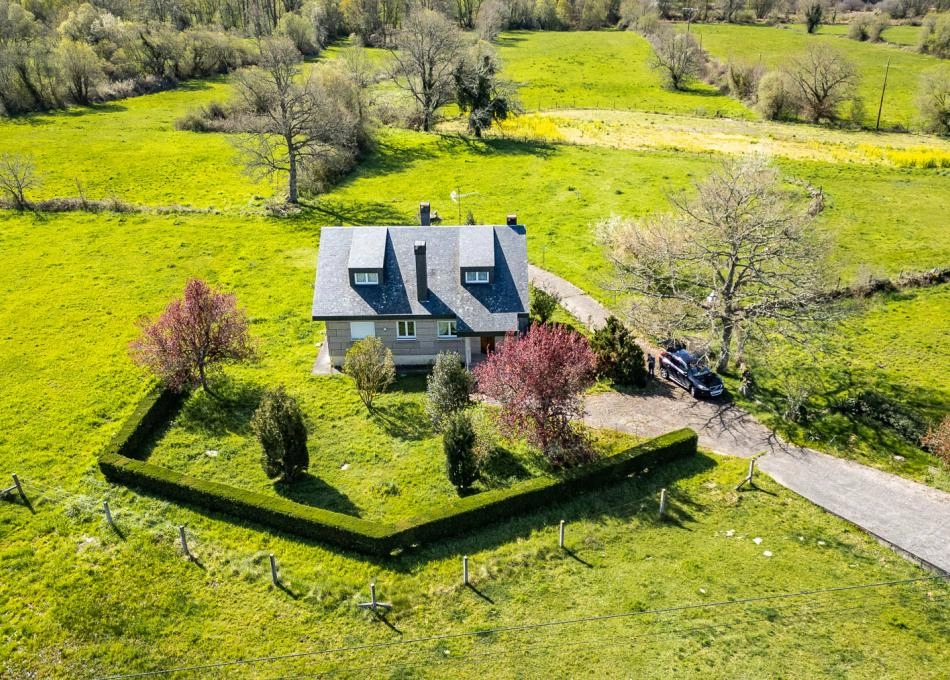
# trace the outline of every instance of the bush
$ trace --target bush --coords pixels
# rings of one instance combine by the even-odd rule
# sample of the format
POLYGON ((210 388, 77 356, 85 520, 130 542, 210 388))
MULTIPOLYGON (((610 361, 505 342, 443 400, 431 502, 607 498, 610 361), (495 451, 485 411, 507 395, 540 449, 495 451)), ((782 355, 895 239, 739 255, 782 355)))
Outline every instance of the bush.
POLYGON ((267 390, 251 420, 251 426, 263 449, 261 461, 265 473, 271 480, 280 477, 282 481, 290 482, 301 476, 309 466, 309 456, 307 446, 307 430, 299 407, 293 397, 287 394, 283 385, 273 390, 267 390))
POLYGON ((920 35, 918 46, 918 51, 945 59, 950 59, 950 13, 943 13, 935 16, 929 16, 924 22, 920 35))
POLYGON ((452 414, 448 419, 443 437, 443 446, 446 457, 446 471, 448 479, 456 488, 461 493, 469 489, 478 477, 478 471, 475 453, 476 436, 471 419, 463 411, 452 414))
POLYGON ((865 390, 854 395, 847 397, 833 408, 837 411, 850 416, 864 419, 890 428, 904 440, 914 445, 918 444, 925 433, 925 425, 919 416, 894 400, 874 390, 865 390))
POLYGON ((814 33, 822 22, 823 16, 823 5, 819 2, 813 2, 804 8, 804 18, 807 32, 810 34, 814 33))
POLYGON ((533 285, 530 290, 530 310, 531 316, 541 323, 547 323, 555 312, 560 302, 559 296, 555 293, 550 293, 533 285))
POLYGON ((464 367, 460 356, 453 352, 442 352, 437 355, 432 372, 427 379, 427 396, 426 411, 435 430, 440 431, 449 417, 469 406, 471 402, 470 396, 474 386, 474 378, 464 367))
POLYGON ((368 409, 372 410, 372 402, 377 394, 386 390, 395 379, 395 368, 392 353, 377 337, 371 336, 355 342, 347 352, 344 361, 344 372, 354 379, 359 396, 368 409))
POLYGON ((764 74, 759 81, 757 92, 757 108, 766 119, 773 120, 795 120, 801 107, 800 101, 794 86, 790 81, 786 74, 780 71, 771 71, 764 74))
POLYGON ((917 99, 922 126, 925 131, 943 135, 950 135, 950 65, 942 64, 922 75, 918 86, 917 99))
POLYGON ((729 62, 725 73, 730 94, 734 97, 746 103, 753 103, 757 101, 759 83, 762 77, 764 70, 762 66, 757 64, 749 64, 738 62, 729 62))
POLYGON ((591 348, 596 356, 598 374, 620 385, 644 387, 647 381, 647 375, 644 363, 644 353, 624 324, 614 316, 610 316, 605 325, 594 333, 590 342, 591 348))
POLYGON ((942 460, 944 464, 950 467, 950 414, 947 414, 938 425, 931 426, 921 439, 921 446, 942 460))
POLYGON ((205 481, 130 457, 167 421, 180 403, 180 395, 155 389, 149 392, 99 456, 99 467, 109 481, 138 486, 166 497, 225 513, 267 526, 342 547, 376 555, 389 555, 394 549, 426 541, 438 540, 484 526, 486 522, 505 518, 569 498, 585 490, 595 490, 610 482, 621 481, 632 474, 697 452, 697 434, 688 429, 672 432, 569 473, 560 479, 538 478, 519 483, 507 489, 474 495, 411 520, 401 529, 318 508, 217 483, 205 481))
POLYGON ((853 40, 875 42, 879 41, 883 32, 889 25, 887 19, 866 13, 862 13, 852 20, 849 26, 848 37, 853 40))

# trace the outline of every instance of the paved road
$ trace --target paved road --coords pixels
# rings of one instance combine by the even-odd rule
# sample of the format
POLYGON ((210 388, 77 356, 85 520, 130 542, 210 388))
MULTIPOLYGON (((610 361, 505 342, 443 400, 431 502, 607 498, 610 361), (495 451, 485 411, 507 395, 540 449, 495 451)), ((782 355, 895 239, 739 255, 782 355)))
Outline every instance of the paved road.
MULTIPOLYGON (((950 573, 950 494, 856 463, 786 443, 744 411, 731 404, 693 400, 685 391, 663 381, 657 381, 643 394, 604 393, 588 397, 586 422, 593 426, 611 428, 642 436, 655 436, 687 425, 698 432, 700 445, 718 453, 744 457, 766 453, 756 464, 780 483, 830 512, 850 521, 911 557, 945 573, 950 573)), ((532 266, 529 273, 533 284, 561 296, 561 304, 575 316, 595 327, 601 325, 608 314, 606 309, 574 285, 550 273, 532 266)))

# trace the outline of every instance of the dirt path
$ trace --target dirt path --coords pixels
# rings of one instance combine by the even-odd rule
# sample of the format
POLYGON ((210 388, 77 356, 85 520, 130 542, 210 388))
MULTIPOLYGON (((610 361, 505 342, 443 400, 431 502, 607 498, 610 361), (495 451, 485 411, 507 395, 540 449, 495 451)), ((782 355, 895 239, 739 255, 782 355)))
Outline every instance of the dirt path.
MULTIPOLYGON (((646 437, 659 435, 674 429, 690 427, 698 433, 701 446, 721 454, 746 457, 764 452, 757 465, 780 483, 830 512, 850 521, 910 557, 942 572, 950 574, 950 494, 857 463, 786 443, 743 410, 730 403, 693 400, 685 391, 666 381, 657 380, 642 394, 605 393, 588 396, 586 423, 593 426, 615 429, 646 437)), ((609 314, 605 308, 572 284, 550 273, 532 266, 529 273, 533 284, 561 295, 561 304, 572 314, 597 328, 609 314)))

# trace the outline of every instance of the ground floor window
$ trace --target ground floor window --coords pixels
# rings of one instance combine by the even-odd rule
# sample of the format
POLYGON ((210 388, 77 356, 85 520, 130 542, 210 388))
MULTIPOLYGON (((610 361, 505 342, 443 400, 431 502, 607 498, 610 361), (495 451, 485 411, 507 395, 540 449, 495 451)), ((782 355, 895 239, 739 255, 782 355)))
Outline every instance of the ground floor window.
POLYGON ((350 322, 351 340, 359 340, 368 337, 375 336, 375 322, 371 321, 355 321, 350 322))
POLYGON ((415 321, 398 321, 397 326, 397 339, 416 339, 415 321))
POLYGON ((440 320, 438 323, 438 338, 453 338, 457 337, 457 325, 455 320, 440 320))

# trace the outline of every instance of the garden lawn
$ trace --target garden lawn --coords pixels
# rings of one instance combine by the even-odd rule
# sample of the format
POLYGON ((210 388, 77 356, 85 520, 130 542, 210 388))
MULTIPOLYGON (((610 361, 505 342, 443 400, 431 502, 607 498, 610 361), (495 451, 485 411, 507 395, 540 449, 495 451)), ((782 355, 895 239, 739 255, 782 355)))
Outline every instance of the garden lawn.
MULTIPOLYGON (((283 383, 298 402, 308 423, 309 475, 293 484, 276 483, 266 477, 260 464, 261 447, 250 430, 250 418, 259 400, 261 387, 274 381, 274 369, 264 372, 252 367, 231 370, 237 378, 224 388, 228 401, 223 403, 198 390, 189 396, 182 409, 147 453, 149 462, 205 479, 288 499, 377 522, 397 524, 458 500, 458 495, 446 476, 442 437, 431 429, 425 410, 425 375, 401 376, 388 392, 377 397, 370 413, 359 399, 350 379, 344 376, 330 377, 288 372, 281 375, 283 383)), ((476 492, 533 477, 551 475, 540 456, 523 442, 499 439, 492 458, 496 474, 474 486, 476 492)), ((612 431, 592 432, 597 449, 606 456, 636 445, 636 438, 612 431)))
POLYGON ((789 57, 802 52, 811 44, 828 44, 843 52, 856 66, 861 76, 859 92, 865 106, 864 125, 874 127, 884 74, 885 65, 890 59, 890 67, 881 123, 884 128, 900 126, 909 129, 916 128, 917 109, 915 101, 919 81, 923 72, 942 63, 938 58, 900 49, 884 44, 873 44, 851 40, 842 36, 823 34, 808 35, 798 31, 778 27, 707 24, 694 24, 692 29, 702 40, 703 48, 721 61, 740 60, 749 63, 760 62, 772 69, 787 63, 789 57))
POLYGON ((686 92, 672 91, 664 87, 660 74, 649 66, 653 51, 646 39, 634 32, 614 31, 580 32, 550 32, 510 31, 502 34, 497 41, 504 66, 503 77, 521 84, 520 99, 528 111, 583 108, 602 109, 635 109, 654 112, 679 113, 712 117, 720 115, 733 118, 749 118, 755 115, 741 103, 721 94, 714 88, 702 82, 694 82, 686 92))

